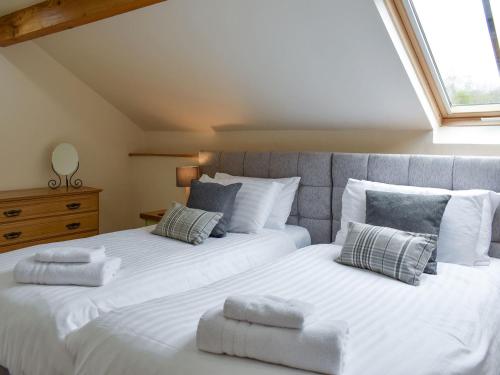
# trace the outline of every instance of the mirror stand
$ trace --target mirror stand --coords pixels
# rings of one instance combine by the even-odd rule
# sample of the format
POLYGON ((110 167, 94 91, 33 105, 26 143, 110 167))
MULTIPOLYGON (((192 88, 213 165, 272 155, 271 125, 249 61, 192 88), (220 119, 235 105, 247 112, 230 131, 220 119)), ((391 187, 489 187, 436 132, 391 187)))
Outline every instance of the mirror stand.
MULTIPOLYGON (((65 175, 65 183, 67 191, 70 187, 77 189, 82 187, 83 186, 83 182, 80 178, 73 179, 75 175, 79 169, 79 161, 75 170, 71 175, 65 175)), ((62 184, 62 176, 57 173, 54 167, 54 163, 51 163, 52 169, 58 179, 58 181, 54 179, 49 180, 48 185, 51 189, 58 189, 62 184)))

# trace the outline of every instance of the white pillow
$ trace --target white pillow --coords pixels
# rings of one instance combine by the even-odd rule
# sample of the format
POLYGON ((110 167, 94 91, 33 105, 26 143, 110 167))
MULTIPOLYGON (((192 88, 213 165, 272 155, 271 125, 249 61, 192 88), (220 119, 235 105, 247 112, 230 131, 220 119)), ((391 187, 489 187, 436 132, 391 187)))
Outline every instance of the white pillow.
POLYGON ((237 176, 233 176, 229 174, 219 172, 215 174, 215 180, 225 179, 229 179, 235 182, 242 182, 242 183, 250 181, 267 182, 271 181, 283 184, 283 188, 275 202, 265 226, 266 228, 275 229, 284 229, 289 216, 291 212, 292 206, 301 177, 279 178, 275 179, 267 178, 260 178, 237 176))
MULTIPOLYGON (((229 232, 248 233, 257 233, 262 230, 266 222, 273 207, 274 203, 283 187, 283 184, 272 182, 263 182, 249 181, 243 183, 236 196, 233 209, 233 214, 229 226, 229 232)), ((217 183, 223 185, 229 185, 237 182, 230 179, 220 179, 216 180, 204 174, 200 179, 201 182, 206 182, 217 183)))
POLYGON ((455 191, 443 189, 384 184, 376 182, 349 179, 342 197, 342 207, 341 228, 337 234, 335 242, 340 244, 344 243, 347 233, 348 221, 366 223, 366 190, 433 195, 440 194, 447 194, 452 196, 445 210, 441 223, 437 249, 437 261, 455 263, 469 266, 488 265, 490 261, 488 254, 491 242, 493 217, 499 202, 499 196, 493 192, 485 190, 462 190, 455 191))

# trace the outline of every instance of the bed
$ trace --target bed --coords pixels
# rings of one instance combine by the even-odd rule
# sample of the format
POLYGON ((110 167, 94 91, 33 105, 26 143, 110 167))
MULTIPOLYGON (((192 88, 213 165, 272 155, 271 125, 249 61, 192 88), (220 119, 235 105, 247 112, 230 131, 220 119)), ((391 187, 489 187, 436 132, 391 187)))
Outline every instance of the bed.
MULTIPOLYGON (((376 274, 340 265, 332 261, 340 251, 337 245, 318 245, 302 249, 273 263, 200 289, 116 311, 101 318, 69 336, 67 345, 74 358, 76 374, 151 374, 156 373, 183 374, 215 373, 222 374, 262 374, 297 373, 301 371, 249 360, 202 353, 195 349, 194 336, 199 318, 208 308, 220 304, 229 293, 261 293, 298 298, 315 303, 323 316, 348 320, 351 328, 346 374, 390 374, 498 374, 499 363, 500 299, 500 260, 494 258, 490 267, 476 268, 440 263, 437 277, 423 276, 421 285, 415 288, 376 274)), ((444 156, 314 153, 207 152, 199 154, 203 172, 210 174, 220 171, 236 175, 283 177, 299 174, 302 178, 297 200, 288 223, 307 227, 314 243, 331 243, 340 225, 343 192, 349 177, 393 184, 442 188, 456 190, 477 188, 500 192, 500 158, 481 158, 444 156)), ((490 256, 500 257, 500 216, 497 210, 494 221, 490 256)))
POLYGON ((229 294, 270 294, 287 298, 298 298, 314 304, 321 318, 348 321, 350 332, 344 375, 393 375, 468 374, 497 375, 500 364, 498 353, 500 346, 500 260, 495 259, 490 267, 476 268, 440 263, 438 276, 424 275, 420 287, 413 287, 378 274, 341 265, 333 261, 341 247, 334 245, 315 245, 298 251, 275 262, 199 289, 115 311, 94 321, 68 337, 68 348, 75 358, 76 375, 126 375, 181 374, 190 375, 208 373, 223 375, 240 374, 278 375, 304 372, 298 370, 241 358, 204 353, 197 350, 195 342, 196 330, 199 318, 208 308, 222 304, 229 294))
POLYGON ((99 236, 62 243, 37 246, 0 255, 0 364, 10 370, 11 374, 71 374, 72 363, 64 348, 64 339, 66 335, 106 312, 122 307, 199 287, 265 263, 296 250, 296 243, 300 245, 311 243, 306 229, 295 226, 288 226, 284 231, 264 229, 260 234, 241 234, 231 233, 225 238, 208 238, 204 244, 197 246, 150 234, 151 227, 105 234, 99 236), (122 257, 122 268, 117 278, 108 285, 98 288, 63 286, 44 286, 15 284, 12 277, 12 269, 19 260, 50 246, 64 246, 68 244, 90 247, 104 245, 108 256, 122 257))
MULTIPOLYGON (((169 373, 190 373, 199 369, 198 363, 218 371, 221 361, 235 373, 240 371, 242 362, 255 373, 289 372, 293 371, 248 360, 237 360, 205 355, 192 351, 193 329, 202 312, 212 305, 220 302, 223 294, 236 291, 241 279, 253 290, 286 295, 295 286, 299 294, 312 298, 331 298, 320 293, 323 284, 335 280, 333 288, 343 286, 332 305, 323 305, 325 309, 336 308, 357 318, 352 323, 360 335, 352 340, 365 340, 362 331, 366 330, 379 340, 366 340, 371 346, 362 346, 366 351, 390 337, 389 326, 370 326, 370 319, 363 316, 371 309, 372 303, 383 309, 386 303, 397 311, 407 308, 411 317, 414 311, 408 307, 432 297, 433 305, 421 303, 415 311, 429 312, 441 309, 441 317, 453 311, 451 303, 460 303, 460 299, 449 285, 456 281, 466 288, 475 307, 469 312, 464 309, 454 317, 456 323, 463 318, 464 325, 454 334, 454 325, 447 325, 446 317, 440 320, 441 328, 436 328, 436 321, 411 321, 415 330, 433 335, 442 345, 442 357, 423 349, 415 354, 427 355, 446 364, 452 362, 472 373, 479 368, 490 371, 494 359, 491 353, 498 349, 498 343, 487 333, 498 332, 498 322, 487 315, 493 307, 498 310, 498 284, 495 275, 500 273, 497 259, 483 274, 458 266, 440 265, 447 277, 436 278, 442 285, 423 278, 423 288, 409 290, 413 299, 400 306, 385 299, 383 293, 373 288, 378 284, 399 296, 410 287, 376 275, 368 275, 362 271, 355 272, 359 277, 353 278, 331 261, 338 248, 332 245, 308 248, 286 259, 282 278, 273 278, 274 273, 280 271, 282 266, 271 264, 262 269, 207 288, 122 309, 115 303, 102 300, 112 313, 105 314, 82 329, 73 329, 68 343, 77 361, 77 371, 84 374, 115 373, 126 372, 124 366, 131 366, 138 373, 146 373, 158 365, 155 361, 165 361, 158 366, 169 366, 169 373), (437 293, 427 296, 425 291, 446 287, 450 295, 437 293), (262 273, 269 273, 268 284, 258 284, 262 273), (309 258, 323 261, 317 270, 309 262, 309 258), (99 356, 100 351, 106 351, 114 361, 110 362, 99 356), (488 318, 483 326, 478 320, 478 313, 488 318), (353 303, 367 309, 353 311, 353 303), (471 291, 478 287, 480 292, 476 297, 471 291), (351 298, 354 290, 361 297, 351 298), (364 293, 365 286, 371 293, 364 293), (163 352, 157 352, 156 344, 163 352), (134 317, 134 323, 127 316, 134 317)), ((500 158, 481 158, 442 156, 355 154, 322 152, 318 153, 246 152, 201 152, 200 157, 202 172, 211 175, 218 172, 254 177, 269 177, 274 178, 301 176, 301 181, 288 223, 308 229, 313 244, 330 244, 340 226, 342 194, 349 177, 393 184, 434 187, 459 190, 478 188, 500 192, 500 158)), ((32 336, 28 330, 18 335, 21 349, 25 349, 25 355, 19 354, 9 340, 0 342, 6 355, 11 357, 16 369, 28 366, 33 372, 25 370, 26 374, 37 374, 38 362, 34 361, 31 348, 22 338, 32 336)), ((490 255, 500 257, 500 213, 496 211, 490 255)), ((405 358, 409 349, 402 341, 393 336, 392 358, 405 358)), ((369 368, 383 368, 379 361, 385 358, 379 350, 370 356, 369 368)), ((71 357, 60 347, 52 352, 70 367, 71 357)), ((147 284, 148 276, 146 272, 130 283, 135 285, 138 279, 147 284)), ((53 362, 48 355, 40 355, 41 363, 53 362)), ((122 296, 109 293, 110 301, 121 300, 122 296)), ((411 333, 408 343, 418 343, 411 333)), ((401 369, 406 364, 402 363, 390 368, 401 369)), ((421 370, 424 374, 430 369, 429 365, 421 370)), ((359 368, 353 367, 351 373, 358 373, 359 368)), ((139 265, 145 258, 136 257, 139 265)), ((444 364, 433 364, 438 370, 444 364)), ((186 289, 197 286, 192 282, 186 289)))

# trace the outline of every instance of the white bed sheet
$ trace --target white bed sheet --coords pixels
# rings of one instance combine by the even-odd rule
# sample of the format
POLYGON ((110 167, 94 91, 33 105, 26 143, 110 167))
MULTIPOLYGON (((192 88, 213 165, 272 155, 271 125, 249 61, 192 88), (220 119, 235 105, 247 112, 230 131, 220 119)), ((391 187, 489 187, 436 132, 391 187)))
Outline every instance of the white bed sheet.
POLYGON ((340 265, 333 261, 341 248, 334 245, 317 245, 303 249, 269 264, 199 289, 115 311, 96 320, 67 337, 67 347, 75 357, 76 375, 147 375, 168 374, 269 375, 305 373, 297 370, 247 359, 205 353, 196 350, 195 335, 199 318, 208 308, 222 304, 226 296, 233 293, 271 294, 287 298, 298 298, 315 304, 320 318, 343 319, 350 324, 350 334, 344 375, 417 375, 446 374, 497 375, 500 364, 499 352, 500 334, 500 260, 493 260, 489 267, 473 268, 450 264, 439 263, 439 276, 423 275, 421 285, 416 287, 367 271, 340 265))
POLYGON ((297 249, 300 249, 311 245, 311 237, 309 231, 305 228, 300 226, 292 225, 285 225, 284 232, 293 240, 295 244, 297 249))
POLYGON ((11 375, 46 375, 71 374, 72 362, 64 348, 64 339, 67 334, 79 328, 104 313, 126 306, 199 287, 265 263, 296 250, 293 238, 284 231, 266 230, 259 234, 230 234, 222 239, 209 238, 203 245, 195 246, 151 234, 152 226, 139 229, 117 232, 61 243, 37 246, 0 255, 0 365, 9 368, 11 375), (104 287, 94 288, 71 286, 47 286, 14 284, 11 270, 19 260, 51 246, 64 246, 68 244, 90 247, 104 244, 108 256, 122 257, 122 267, 116 279, 104 287))

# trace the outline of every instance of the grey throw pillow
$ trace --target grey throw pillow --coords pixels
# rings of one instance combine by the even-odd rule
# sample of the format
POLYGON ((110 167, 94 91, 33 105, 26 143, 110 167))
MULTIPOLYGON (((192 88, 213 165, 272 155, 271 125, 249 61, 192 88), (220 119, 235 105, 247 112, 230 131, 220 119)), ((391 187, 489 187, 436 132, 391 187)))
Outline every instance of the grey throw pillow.
POLYGON ((387 227, 381 227, 358 223, 348 222, 348 233, 340 255, 336 260, 339 263, 380 273, 412 285, 418 285, 423 271, 432 253, 437 245, 437 234, 423 234, 401 231, 387 227))
POLYGON ((232 215, 236 196, 242 185, 242 183, 236 183, 224 186, 225 185, 214 183, 206 183, 198 181, 192 181, 190 195, 188 199, 187 207, 199 209, 212 212, 219 212, 223 213, 223 217, 219 221, 217 225, 213 229, 211 235, 213 237, 223 237, 226 235, 232 215))
MULTIPOLYGON (((366 223, 377 226, 388 227, 409 232, 439 235, 439 231, 442 218, 451 195, 432 195, 410 194, 366 190, 366 223)), ((436 247, 425 269, 424 273, 437 274, 437 249, 436 247)))
POLYGON ((174 202, 171 209, 165 214, 152 233, 158 235, 178 240, 196 245, 201 244, 210 234, 223 215, 222 213, 216 212, 210 212, 197 209, 188 208, 179 203, 174 202))

